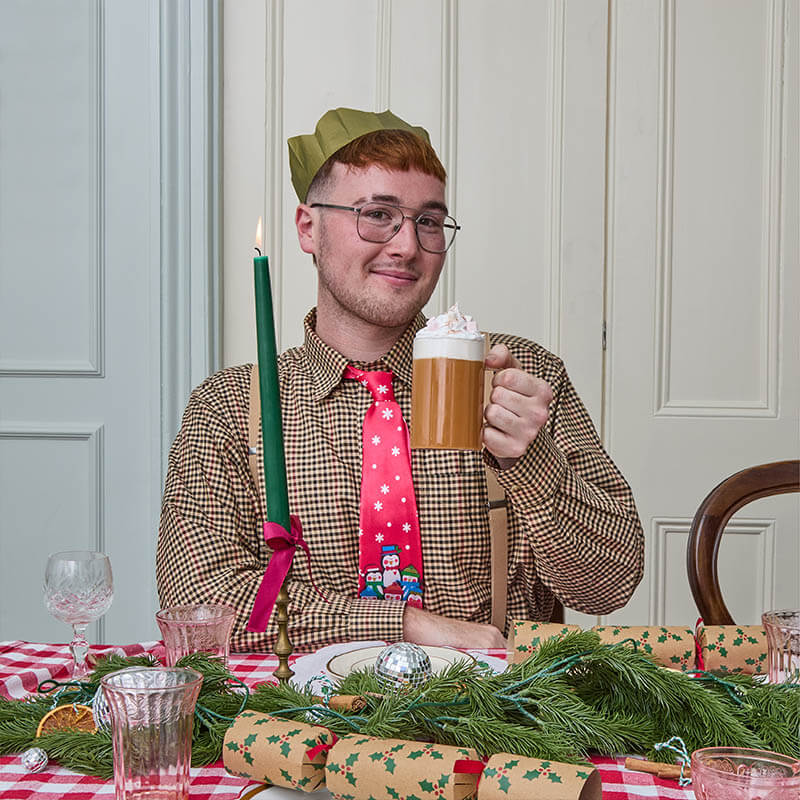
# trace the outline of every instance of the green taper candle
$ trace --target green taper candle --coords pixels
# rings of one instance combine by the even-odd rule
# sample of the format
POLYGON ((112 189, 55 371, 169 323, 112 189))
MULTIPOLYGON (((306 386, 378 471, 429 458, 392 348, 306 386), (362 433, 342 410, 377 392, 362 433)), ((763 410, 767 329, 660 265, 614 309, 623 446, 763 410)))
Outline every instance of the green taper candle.
POLYGON ((256 249, 258 253, 254 260, 256 322, 262 431, 265 488, 267 511, 267 520, 278 524, 288 531, 290 527, 290 522, 278 374, 274 319, 268 257, 262 254, 261 236, 262 222, 259 217, 256 239, 256 249))

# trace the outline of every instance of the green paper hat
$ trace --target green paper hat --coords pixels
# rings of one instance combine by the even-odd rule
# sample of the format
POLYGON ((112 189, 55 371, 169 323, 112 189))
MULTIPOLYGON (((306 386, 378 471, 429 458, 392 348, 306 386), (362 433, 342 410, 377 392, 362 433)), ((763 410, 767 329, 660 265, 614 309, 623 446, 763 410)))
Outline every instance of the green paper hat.
POLYGON ((365 134, 380 130, 403 130, 415 134, 430 144, 429 134, 424 128, 411 125, 398 117, 388 110, 378 113, 346 108, 337 108, 327 112, 320 118, 313 134, 295 136, 288 139, 289 161, 292 183, 301 202, 305 202, 310 185, 319 170, 328 158, 341 148, 365 134))

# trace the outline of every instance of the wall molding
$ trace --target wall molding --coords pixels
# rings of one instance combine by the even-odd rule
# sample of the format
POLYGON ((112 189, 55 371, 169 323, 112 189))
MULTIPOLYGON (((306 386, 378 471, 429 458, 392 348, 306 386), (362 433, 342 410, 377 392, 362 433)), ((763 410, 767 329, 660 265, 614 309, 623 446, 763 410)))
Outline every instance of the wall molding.
MULTIPOLYGON (((650 571, 652 576, 650 590, 650 606, 648 614, 648 625, 664 625, 667 611, 668 566, 666 557, 667 537, 676 534, 687 538, 693 519, 677 517, 654 517, 652 523, 652 548, 650 560, 650 571)), ((775 519, 759 519, 753 518, 728 521, 723 536, 737 535, 756 536, 759 540, 758 558, 752 572, 761 585, 761 608, 774 608, 774 587, 775 519)))
MULTIPOLYGON (((612 333, 616 248, 616 225, 615 214, 617 169, 616 160, 616 142, 618 42, 618 0, 609 0, 608 13, 607 48, 605 159, 605 183, 603 247, 603 318, 606 336, 612 333)), ((613 409, 612 385, 613 349, 603 343, 601 373, 601 411, 599 436, 605 448, 611 449, 613 409)))
MULTIPOLYGON (((92 547, 99 552, 106 552, 105 497, 105 433, 103 424, 41 423, 25 423, 11 424, 7 423, 0 425, 0 440, 57 441, 86 442, 91 452, 89 483, 92 495, 87 499, 87 507, 94 510, 94 533, 92 547)), ((105 643, 105 618, 101 617, 97 622, 97 643, 105 643)))
POLYGON ((392 0, 378 0, 377 5, 376 65, 377 73, 376 77, 375 106, 375 112, 380 113, 391 107, 392 22, 392 0))
POLYGON ((675 22, 676 0, 661 0, 661 16, 658 136, 658 155, 656 257, 654 412, 655 416, 708 417, 777 417, 779 369, 778 338, 778 278, 780 259, 781 180, 783 92, 783 55, 785 0, 772 0, 764 6, 768 13, 765 82, 762 190, 761 290, 759 300, 761 324, 759 339, 761 362, 757 400, 673 400, 670 395, 671 375, 673 236, 675 113, 675 69, 676 47, 675 22))
POLYGON ((219 0, 159 0, 159 59, 161 198, 160 230, 161 340, 161 453, 162 475, 166 472, 167 454, 192 387, 218 368, 221 361, 221 296, 220 281, 221 245, 221 116, 220 17, 219 0))
MULTIPOLYGON (((458 76, 458 38, 459 34, 458 5, 457 0, 442 0, 441 13, 441 94, 440 139, 439 155, 448 175, 446 191, 446 201, 449 208, 453 208, 457 194, 457 184, 456 169, 457 161, 458 95, 459 91, 458 76)), ((438 296, 438 313, 443 313, 456 302, 457 260, 458 237, 447 254, 436 292, 438 296)))
POLYGON ((103 0, 94 0, 89 7, 88 18, 94 48, 91 67, 89 71, 87 94, 96 100, 91 110, 90 128, 94 136, 93 182, 95 189, 91 204, 90 220, 95 224, 86 233, 89 240, 94 242, 94 256, 89 268, 90 297, 89 302, 90 336, 88 357, 84 359, 63 359, 57 360, 35 359, 0 359, 0 376, 17 377, 104 377, 105 309, 105 218, 104 214, 105 160, 105 105, 104 74, 105 64, 103 0))
POLYGON ((549 179, 549 208, 547 249, 545 255, 545 262, 549 267, 549 296, 548 349, 556 353, 561 353, 561 330, 563 299, 563 246, 562 237, 563 203, 564 125, 565 62, 565 4, 560 0, 551 0, 548 16, 548 34, 549 48, 547 89, 549 114, 547 158, 547 172, 549 179))
POLYGON ((284 38, 284 0, 272 0, 267 6, 266 29, 265 88, 265 122, 266 126, 265 149, 265 162, 266 174, 264 184, 265 230, 275 233, 265 245, 265 252, 269 256, 270 272, 275 319, 275 330, 277 353, 282 351, 285 304, 283 300, 284 275, 283 238, 278 232, 283 231, 284 173, 285 158, 283 128, 284 38))

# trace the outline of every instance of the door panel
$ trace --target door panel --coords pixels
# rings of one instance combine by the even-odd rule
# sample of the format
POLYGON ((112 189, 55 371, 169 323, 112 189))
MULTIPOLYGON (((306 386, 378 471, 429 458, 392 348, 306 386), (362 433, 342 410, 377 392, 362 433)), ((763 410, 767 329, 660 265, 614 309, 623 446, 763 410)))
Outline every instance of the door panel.
MULTIPOLYGON (((745 467, 798 456, 798 366, 797 127, 797 2, 719 3, 694 0, 646 4, 625 1, 612 4, 612 89, 610 115, 608 312, 609 328, 605 417, 608 446, 632 484, 647 535, 648 571, 632 603, 611 617, 618 622, 693 622, 685 566, 685 538, 695 510, 706 494, 725 477, 745 467)), ((798 495, 765 500, 741 510, 729 526, 720 555, 722 580, 736 621, 757 622, 765 607, 795 607, 799 604, 798 495)))

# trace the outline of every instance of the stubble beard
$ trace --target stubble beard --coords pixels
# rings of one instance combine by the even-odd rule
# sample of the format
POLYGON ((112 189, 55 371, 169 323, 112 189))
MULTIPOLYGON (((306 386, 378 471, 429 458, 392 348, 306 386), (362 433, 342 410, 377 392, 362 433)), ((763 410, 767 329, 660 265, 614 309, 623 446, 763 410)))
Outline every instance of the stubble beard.
MULTIPOLYGON (((323 225, 316 260, 320 288, 333 302, 342 316, 354 317, 374 326, 395 329, 408 327, 430 298, 437 282, 432 282, 429 291, 415 297, 411 294, 403 296, 398 292, 396 298, 389 295, 379 295, 375 292, 369 293, 364 289, 360 291, 349 286, 338 277, 335 267, 331 265, 328 237, 323 225)), ((413 265, 409 271, 415 272, 413 265)))

